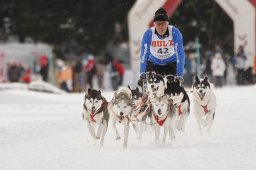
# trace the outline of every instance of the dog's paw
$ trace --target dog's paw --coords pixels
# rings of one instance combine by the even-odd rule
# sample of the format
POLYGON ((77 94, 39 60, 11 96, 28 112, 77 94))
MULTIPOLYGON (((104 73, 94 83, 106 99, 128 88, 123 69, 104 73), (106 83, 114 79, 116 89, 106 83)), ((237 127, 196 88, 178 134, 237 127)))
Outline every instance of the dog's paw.
POLYGON ((98 136, 96 136, 96 139, 100 139, 100 137, 98 136))

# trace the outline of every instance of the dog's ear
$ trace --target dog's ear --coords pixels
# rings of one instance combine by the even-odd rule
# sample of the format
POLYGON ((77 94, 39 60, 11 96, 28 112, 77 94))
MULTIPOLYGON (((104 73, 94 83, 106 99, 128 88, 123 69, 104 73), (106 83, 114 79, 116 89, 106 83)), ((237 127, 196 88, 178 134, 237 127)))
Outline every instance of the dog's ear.
POLYGON ((208 83, 208 77, 204 77, 204 81, 207 81, 208 83))
POLYGON ((88 88, 87 92, 88 91, 89 94, 92 90, 91 89, 91 88, 88 88))
POLYGON ((131 91, 131 88, 128 84, 128 87, 131 91))
POLYGON ((117 92, 115 92, 113 97, 112 100, 112 104, 116 103, 115 102, 115 100, 117 93, 117 92))
POLYGON ((101 96, 101 91, 99 90, 96 92, 99 93, 101 96))
POLYGON ((139 88, 137 87, 136 86, 136 91, 140 92, 139 91, 139 88))
POLYGON ((195 76, 195 81, 199 81, 200 82, 198 75, 195 76))
POLYGON ((178 84, 180 84, 180 81, 178 77, 175 77, 175 82, 178 84))

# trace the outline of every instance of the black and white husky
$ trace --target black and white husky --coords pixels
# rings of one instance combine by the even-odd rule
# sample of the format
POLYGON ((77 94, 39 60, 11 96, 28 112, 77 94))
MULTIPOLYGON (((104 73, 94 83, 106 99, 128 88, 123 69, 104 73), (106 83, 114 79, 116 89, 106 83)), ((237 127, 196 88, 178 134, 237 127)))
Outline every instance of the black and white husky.
POLYGON ((172 101, 172 105, 173 104, 175 109, 176 115, 178 115, 176 122, 176 126, 177 130, 185 132, 185 124, 190 112, 190 100, 188 95, 184 88, 177 77, 175 76, 173 76, 169 75, 171 76, 166 76, 167 83, 167 87, 165 90, 165 95, 168 95, 172 101))
POLYGON ((133 111, 132 107, 131 96, 131 91, 129 88, 125 87, 121 87, 117 92, 115 92, 113 97, 108 106, 108 110, 111 116, 112 122, 113 127, 116 135, 116 140, 120 139, 120 136, 118 131, 116 127, 117 122, 122 123, 124 127, 124 138, 123 147, 126 148, 127 146, 128 137, 129 133, 129 125, 131 117, 132 111, 133 111))
POLYGON ((94 139, 100 139, 101 137, 100 144, 103 145, 105 135, 107 130, 109 118, 108 110, 107 109, 108 103, 105 98, 101 95, 101 91, 96 90, 92 89, 89 88, 85 95, 84 99, 83 110, 83 116, 84 120, 89 124, 87 126, 91 135, 94 139), (96 133, 95 131, 95 124, 98 128, 96 133))
POLYGON ((154 72, 147 72, 146 75, 146 79, 147 89, 150 95, 150 98, 152 98, 154 94, 155 97, 155 95, 159 97, 164 95, 165 85, 165 81, 162 75, 158 74, 157 74, 154 72))
POLYGON ((202 126, 207 127, 207 130, 210 135, 210 133, 211 127, 213 123, 215 115, 216 105, 216 97, 213 91, 213 85, 210 83, 209 82, 207 77, 206 77, 203 79, 199 79, 197 75, 194 80, 192 88, 193 88, 193 96, 194 114, 195 116, 197 121, 200 133, 202 133, 202 126))

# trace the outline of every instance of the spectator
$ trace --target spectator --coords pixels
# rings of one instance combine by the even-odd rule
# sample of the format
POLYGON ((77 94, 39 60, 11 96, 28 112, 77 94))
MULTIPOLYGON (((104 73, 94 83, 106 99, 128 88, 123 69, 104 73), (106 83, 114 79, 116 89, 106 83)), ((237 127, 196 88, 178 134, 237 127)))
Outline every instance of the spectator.
POLYGON ((227 75, 226 79, 227 85, 235 85, 236 84, 236 80, 235 71, 233 66, 231 62, 229 60, 226 65, 226 69, 227 75))
POLYGON ((40 58, 40 65, 41 69, 40 67, 40 73, 42 77, 43 81, 48 81, 48 57, 46 55, 42 55, 40 58))
POLYGON ((184 68, 185 66, 184 75, 184 85, 188 87, 191 87, 192 85, 192 76, 193 78, 192 71, 192 64, 191 60, 190 55, 186 55, 185 65, 184 68))
POLYGON ((211 82, 212 79, 212 71, 211 67, 212 61, 212 54, 208 54, 206 57, 205 64, 205 68, 203 73, 205 77, 206 75, 211 82))
POLYGON ((253 67, 251 66, 249 67, 245 70, 245 84, 253 84, 253 67))
POLYGON ((238 85, 242 85, 244 84, 244 80, 245 72, 244 73, 245 66, 246 56, 244 52, 244 48, 243 46, 239 46, 238 51, 239 52, 235 55, 234 60, 235 67, 237 70, 237 83, 238 85))
POLYGON ((87 76, 87 78, 90 88, 93 88, 93 81, 94 75, 95 75, 97 71, 96 66, 96 62, 93 55, 89 55, 87 64, 85 66, 85 72, 87 76))
POLYGON ((79 61, 75 64, 73 71, 74 69, 74 90, 75 92, 79 92, 83 90, 82 89, 80 81, 81 78, 79 77, 83 76, 83 71, 82 73, 83 67, 82 63, 83 62, 79 61))
POLYGON ((71 92, 73 90, 72 85, 72 67, 68 64, 67 64, 63 66, 59 76, 60 86, 61 89, 67 91, 67 92, 71 92))
POLYGON ((31 72, 30 68, 28 68, 22 78, 22 81, 27 84, 29 84, 31 81, 31 72))
POLYGON ((113 64, 117 71, 119 77, 118 86, 121 86, 123 82, 124 68, 121 62, 117 59, 115 59, 113 63, 113 64))
POLYGON ((215 56, 212 61, 211 67, 213 76, 214 76, 214 82, 216 87, 222 87, 223 85, 223 78, 226 67, 224 60, 223 60, 221 55, 220 53, 216 53, 215 56))
POLYGON ((103 80, 104 82, 104 77, 105 65, 102 64, 102 63, 98 63, 100 64, 97 64, 97 76, 98 84, 98 88, 103 89, 104 89, 104 85, 103 80))
POLYGON ((11 82, 19 82, 21 77, 21 70, 15 61, 12 61, 8 69, 8 74, 7 72, 8 78, 8 80, 11 82))

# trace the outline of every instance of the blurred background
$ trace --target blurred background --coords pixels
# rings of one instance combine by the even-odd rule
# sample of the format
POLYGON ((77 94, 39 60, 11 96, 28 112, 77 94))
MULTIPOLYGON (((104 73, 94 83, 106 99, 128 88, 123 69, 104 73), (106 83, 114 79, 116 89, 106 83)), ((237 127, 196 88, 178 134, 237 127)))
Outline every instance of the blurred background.
POLYGON ((41 82, 48 83, 68 92, 83 92, 89 87, 105 90, 115 90, 122 85, 136 86, 136 80, 139 75, 139 66, 140 44, 144 31, 151 26, 154 13, 161 6, 167 10, 170 17, 170 24, 179 28, 183 35, 184 46, 186 57, 184 80, 184 86, 191 87, 194 75, 207 76, 214 82, 217 87, 254 84, 256 80, 256 58, 255 54, 256 40, 256 20, 255 15, 256 0, 160 0, 156 1, 150 0, 102 0, 98 1, 92 0, 22 0, 0 0, 0 81, 3 89, 5 84, 18 83, 29 85, 34 82, 41 82), (224 66, 220 68, 214 65, 215 61, 224 61, 224 66))

